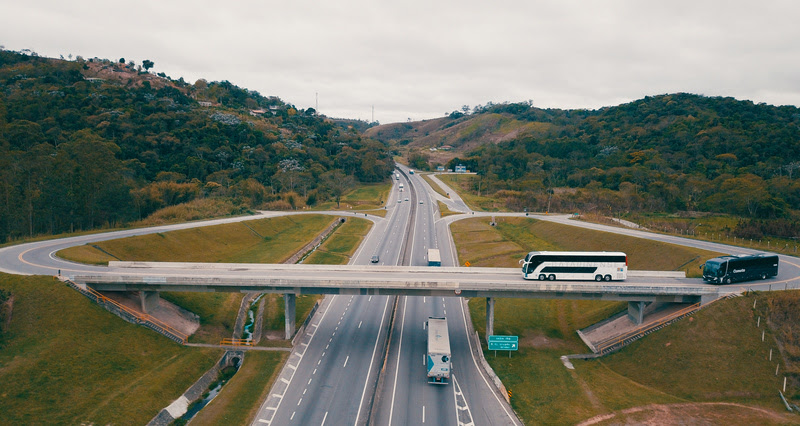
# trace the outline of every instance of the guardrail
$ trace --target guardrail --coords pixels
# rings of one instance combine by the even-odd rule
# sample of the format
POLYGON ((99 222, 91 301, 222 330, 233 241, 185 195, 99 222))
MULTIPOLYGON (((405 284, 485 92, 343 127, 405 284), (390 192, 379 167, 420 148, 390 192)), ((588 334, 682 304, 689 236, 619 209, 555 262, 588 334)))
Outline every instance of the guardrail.
POLYGON ((595 347, 597 353, 602 354, 618 346, 637 339, 649 333, 666 325, 671 322, 693 313, 700 309, 701 303, 697 303, 653 323, 647 324, 622 335, 618 336, 607 341, 598 343, 595 347))
POLYGON ((220 343, 221 346, 237 347, 242 346, 254 346, 254 342, 248 339, 244 339, 224 338, 220 343))
POLYGON ((119 316, 133 323, 145 326, 183 345, 187 343, 188 335, 149 315, 142 313, 123 305, 116 301, 87 286, 85 289, 78 286, 71 281, 67 281, 71 287, 77 290, 94 301, 99 304, 107 304, 113 306, 116 310, 119 316))

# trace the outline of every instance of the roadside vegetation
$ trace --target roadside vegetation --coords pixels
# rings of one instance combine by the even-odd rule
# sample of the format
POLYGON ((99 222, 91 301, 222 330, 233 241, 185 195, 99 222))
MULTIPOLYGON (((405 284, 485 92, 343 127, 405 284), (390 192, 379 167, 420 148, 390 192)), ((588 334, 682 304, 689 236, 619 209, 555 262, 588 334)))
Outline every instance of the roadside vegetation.
MULTIPOLYGON (((60 251, 57 255, 73 261, 106 264, 109 260, 199 262, 254 263, 282 263, 336 220, 334 216, 309 214, 284 216, 208 227, 203 227, 99 242, 60 251)), ((206 343, 218 343, 224 338, 231 336, 243 293, 230 293, 161 292, 161 297, 200 316, 201 328, 189 338, 191 342, 206 343)), ((310 310, 301 296, 298 300, 298 316, 310 310)))
POLYGON ((148 329, 128 323, 106 311, 52 277, 31 276, 27 277, 0 274, 0 289, 9 292, 14 299, 0 333, 0 380, 4 384, 0 393, 0 422, 7 424, 144 424, 185 390, 218 360, 223 350, 183 347, 148 329))
POLYGON ((461 212, 453 211, 449 209, 447 205, 442 202, 437 200, 437 203, 441 217, 446 217, 451 215, 462 214, 461 212))
POLYGON ((457 191, 459 195, 462 199, 472 210, 493 212, 510 211, 504 203, 496 198, 488 196, 481 192, 481 187, 480 183, 481 177, 477 175, 460 174, 447 174, 438 176, 445 184, 457 191))
POLYGON ((437 183, 432 180, 429 174, 430 173, 419 173, 419 176, 421 176, 433 190, 444 197, 445 197, 449 198, 449 194, 440 187, 437 183))
MULTIPOLYGON (((575 424, 602 415, 609 416, 608 424, 618 424, 620 419, 661 418, 666 423, 675 418, 712 419, 710 423, 793 424, 798 418, 786 414, 777 394, 782 378, 775 376, 775 363, 766 359, 770 347, 761 343, 754 316, 752 296, 714 303, 691 317, 651 334, 615 354, 591 361, 573 361, 576 370, 568 370, 560 360, 561 355, 590 352, 574 331, 603 320, 627 308, 624 302, 522 299, 498 299, 495 308, 495 335, 520 335, 520 350, 511 354, 484 351, 485 356, 512 394, 512 405, 526 424, 575 424)), ((488 217, 457 221, 451 225, 461 264, 468 260, 473 266, 519 267, 517 261, 529 250, 620 250, 628 253, 630 269, 673 270, 691 270, 715 253, 524 218, 498 218, 497 226, 490 226, 488 217)), ((473 323, 485 342, 485 303, 482 298, 469 301, 473 323)), ((759 296, 772 300, 786 297, 784 304, 800 304, 800 291, 784 294, 759 296)), ((782 308, 781 312, 791 312, 792 319, 775 319, 777 330, 798 322, 796 310, 782 308)), ((790 378, 795 384, 789 395, 797 397, 797 370, 791 370, 790 378)), ((796 346, 800 337, 789 340, 796 346)))

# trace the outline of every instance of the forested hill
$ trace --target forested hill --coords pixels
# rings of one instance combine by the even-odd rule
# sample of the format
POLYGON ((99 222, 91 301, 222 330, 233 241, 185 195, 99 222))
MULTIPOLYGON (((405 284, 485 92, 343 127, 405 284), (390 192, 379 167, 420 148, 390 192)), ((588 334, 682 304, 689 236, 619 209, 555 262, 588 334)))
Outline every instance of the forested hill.
POLYGON ((439 120, 373 128, 366 133, 411 147, 408 158, 416 168, 433 167, 441 162, 451 168, 459 162, 482 176, 476 183, 485 195, 495 194, 507 200, 509 206, 541 209, 550 197, 553 210, 646 211, 699 211, 728 213, 754 218, 795 217, 800 208, 800 110, 792 106, 778 107, 730 98, 710 97, 682 93, 650 97, 623 105, 595 110, 563 110, 534 108, 529 103, 492 105, 477 108, 470 114, 455 112, 439 120), (441 145, 451 145, 450 150, 442 151, 441 145))
POLYGON ((147 72, 153 62, 144 61, 145 71, 124 59, 60 60, 0 50, 0 242, 14 237, 85 229, 139 219, 163 207, 202 198, 222 199, 240 208, 296 207, 335 197, 356 181, 374 182, 386 179, 394 165, 384 143, 362 138, 352 126, 341 126, 316 114, 313 109, 299 110, 275 97, 266 97, 228 83, 199 81, 192 84, 147 72))

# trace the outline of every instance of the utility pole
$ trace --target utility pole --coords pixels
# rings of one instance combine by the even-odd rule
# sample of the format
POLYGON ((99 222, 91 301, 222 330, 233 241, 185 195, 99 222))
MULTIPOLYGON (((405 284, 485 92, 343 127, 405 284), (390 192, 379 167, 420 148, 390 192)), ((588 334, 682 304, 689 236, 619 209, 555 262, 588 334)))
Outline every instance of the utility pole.
POLYGON ((376 121, 374 119, 374 103, 372 106, 372 118, 371 122, 372 122, 376 121))

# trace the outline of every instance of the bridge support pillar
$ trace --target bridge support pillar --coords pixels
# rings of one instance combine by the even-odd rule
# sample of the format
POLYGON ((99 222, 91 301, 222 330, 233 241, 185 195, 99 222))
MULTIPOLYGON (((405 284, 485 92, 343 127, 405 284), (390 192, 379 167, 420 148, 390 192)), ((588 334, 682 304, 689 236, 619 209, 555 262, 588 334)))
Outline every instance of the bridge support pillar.
POLYGON ((641 325, 643 322, 644 313, 646 302, 642 301, 638 301, 634 302, 628 302, 628 317, 637 325, 641 325))
POLYGON ((285 335, 287 340, 291 340, 295 332, 296 312, 296 296, 293 292, 284 294, 285 310, 285 335))
POLYGON ((155 311, 159 304, 159 299, 160 299, 158 291, 139 291, 142 312, 149 314, 155 311))
POLYGON ((485 332, 488 341, 488 336, 494 335, 494 314, 495 300, 491 297, 486 297, 486 328, 485 332))

